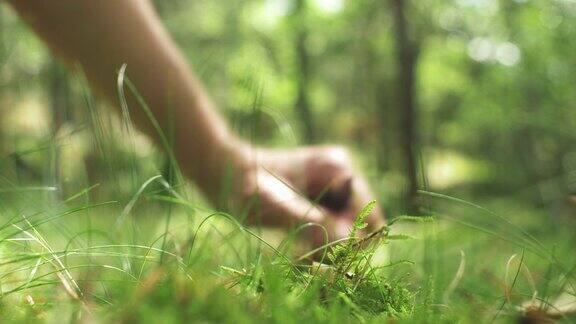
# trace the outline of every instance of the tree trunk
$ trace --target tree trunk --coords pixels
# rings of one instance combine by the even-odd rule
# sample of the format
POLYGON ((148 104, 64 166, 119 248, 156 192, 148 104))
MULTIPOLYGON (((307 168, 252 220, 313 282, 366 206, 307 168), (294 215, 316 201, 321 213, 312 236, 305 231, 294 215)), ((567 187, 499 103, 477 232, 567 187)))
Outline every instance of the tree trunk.
POLYGON ((306 0, 297 0, 295 4, 295 10, 292 18, 296 32, 295 41, 297 61, 297 98, 295 107, 299 118, 302 129, 302 135, 305 143, 309 144, 314 142, 316 139, 313 117, 309 101, 310 58, 306 45, 308 34, 305 22, 306 8, 306 0))
POLYGON ((415 72, 418 56, 418 50, 417 45, 409 38, 408 26, 406 16, 406 0, 391 0, 394 19, 395 45, 396 46, 397 84, 398 88, 397 93, 399 109, 400 109, 401 143, 404 158, 405 170, 408 183, 406 195, 406 208, 408 212, 417 212, 416 199, 418 187, 417 162, 416 154, 418 146, 418 139, 416 126, 417 120, 415 84, 416 79, 415 72))

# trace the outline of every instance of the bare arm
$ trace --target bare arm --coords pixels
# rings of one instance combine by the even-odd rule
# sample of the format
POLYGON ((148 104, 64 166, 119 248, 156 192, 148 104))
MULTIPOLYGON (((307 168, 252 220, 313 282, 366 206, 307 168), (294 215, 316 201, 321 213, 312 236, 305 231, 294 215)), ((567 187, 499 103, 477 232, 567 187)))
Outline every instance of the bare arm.
MULTIPOLYGON (((11 4, 56 53, 74 64, 79 64, 85 73, 93 89, 117 106, 116 78, 118 69, 126 62, 129 77, 144 98, 163 129, 173 129, 174 153, 184 173, 197 183, 212 202, 217 202, 225 168, 230 163, 235 170, 231 200, 235 200, 242 206, 255 197, 259 198, 259 213, 251 219, 256 223, 284 226, 291 226, 298 222, 309 221, 325 224, 334 237, 343 236, 358 211, 370 198, 365 181, 352 172, 351 163, 342 149, 327 147, 300 148, 286 151, 258 149, 259 161, 251 160, 250 146, 232 135, 204 89, 163 27, 148 0, 101 1, 97 0, 63 0, 53 1, 31 0, 9 0, 11 4), (327 187, 333 187, 328 195, 333 206, 315 206, 307 198, 313 199, 327 187), (301 191, 303 195, 296 194, 287 184, 301 191)), ((157 139, 157 135, 141 109, 134 109, 137 105, 135 98, 128 94, 132 118, 138 128, 157 139)), ((379 212, 375 212, 370 222, 375 226, 382 222, 379 212)))
MULTIPOLYGON (((174 133, 174 152, 184 172, 194 179, 211 199, 217 194, 220 176, 226 159, 234 158, 230 146, 237 145, 238 140, 229 133, 225 123, 217 113, 211 100, 160 23, 150 3, 143 0, 104 1, 94 0, 61 0, 55 1, 15 0, 10 3, 56 53, 66 58, 68 62, 79 64, 84 71, 93 89, 118 106, 116 83, 117 73, 122 64, 126 63, 129 77, 148 104, 163 129, 172 129, 174 133)), ((157 135, 132 95, 127 94, 132 117, 138 128, 157 139, 157 135)))

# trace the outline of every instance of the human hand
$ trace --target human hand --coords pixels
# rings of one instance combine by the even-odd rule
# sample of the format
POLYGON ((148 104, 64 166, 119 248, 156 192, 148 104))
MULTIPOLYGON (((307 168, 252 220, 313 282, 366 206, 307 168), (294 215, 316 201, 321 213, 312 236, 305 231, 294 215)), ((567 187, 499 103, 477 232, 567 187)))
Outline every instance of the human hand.
MULTIPOLYGON (((249 206, 249 223, 288 228, 300 223, 313 222, 325 227, 330 241, 347 236, 356 217, 362 208, 373 198, 365 179, 354 171, 352 160, 346 149, 335 146, 314 146, 285 150, 256 149, 245 154, 248 158, 241 176, 241 189, 237 191, 243 206, 249 206)), ((384 224, 383 214, 378 207, 367 217, 368 230, 376 229, 384 224)), ((316 226, 307 236, 316 247, 325 243, 324 231, 316 226)))

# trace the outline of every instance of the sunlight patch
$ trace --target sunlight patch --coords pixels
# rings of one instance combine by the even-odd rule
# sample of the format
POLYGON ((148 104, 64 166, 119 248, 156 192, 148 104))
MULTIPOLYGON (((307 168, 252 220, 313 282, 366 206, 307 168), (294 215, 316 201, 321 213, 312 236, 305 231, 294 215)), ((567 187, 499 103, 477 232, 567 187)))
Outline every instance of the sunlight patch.
POLYGON ((345 4, 343 0, 314 0, 314 4, 318 9, 324 13, 329 14, 334 14, 339 13, 343 9, 345 4))

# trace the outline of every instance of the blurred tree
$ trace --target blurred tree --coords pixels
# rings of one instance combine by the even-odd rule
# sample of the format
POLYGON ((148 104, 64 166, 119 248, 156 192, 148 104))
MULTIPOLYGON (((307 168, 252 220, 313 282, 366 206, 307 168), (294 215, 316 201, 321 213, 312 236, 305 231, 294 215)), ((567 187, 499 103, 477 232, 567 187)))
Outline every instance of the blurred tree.
POLYGON ((316 130, 309 99, 311 70, 310 60, 311 60, 307 47, 308 32, 307 15, 307 0, 295 0, 293 13, 290 18, 292 21, 292 26, 295 35, 294 39, 296 59, 296 75, 295 79, 297 90, 297 96, 295 106, 300 122, 302 129, 302 135, 305 143, 313 143, 316 139, 316 130))
POLYGON ((416 40, 411 39, 407 19, 407 1, 403 0, 391 0, 392 11, 393 10, 396 51, 397 80, 396 84, 398 87, 397 92, 400 116, 401 134, 401 145, 404 155, 404 160, 407 180, 406 207, 409 212, 416 212, 416 198, 418 187, 417 158, 418 146, 416 94, 416 67, 418 60, 419 45, 416 40))

